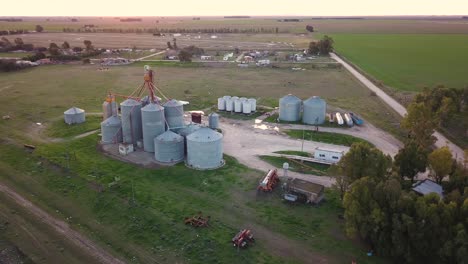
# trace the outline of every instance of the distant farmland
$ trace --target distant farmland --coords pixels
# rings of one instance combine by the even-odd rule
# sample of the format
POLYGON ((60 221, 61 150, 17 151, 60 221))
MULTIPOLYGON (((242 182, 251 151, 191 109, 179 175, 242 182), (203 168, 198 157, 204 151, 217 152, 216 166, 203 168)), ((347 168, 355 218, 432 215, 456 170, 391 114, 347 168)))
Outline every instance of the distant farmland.
POLYGON ((399 91, 420 91, 424 86, 431 87, 441 84, 449 87, 462 88, 468 85, 468 77, 466 69, 466 64, 468 60, 468 35, 462 35, 440 34, 436 35, 422 34, 397 34, 333 34, 337 52, 386 85, 394 88, 399 91))

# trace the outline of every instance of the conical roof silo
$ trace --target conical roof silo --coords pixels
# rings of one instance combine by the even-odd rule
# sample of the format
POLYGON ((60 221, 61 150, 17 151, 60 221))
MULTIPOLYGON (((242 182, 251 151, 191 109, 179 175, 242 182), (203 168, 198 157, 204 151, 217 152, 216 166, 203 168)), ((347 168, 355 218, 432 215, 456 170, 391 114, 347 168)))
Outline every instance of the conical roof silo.
POLYGON ((167 163, 172 163, 182 161, 184 158, 184 138, 181 136, 169 130, 154 138, 155 159, 160 162, 167 163))
POLYGON ((172 99, 168 101, 163 105, 165 109, 165 116, 167 124, 169 128, 169 129, 173 129, 182 128, 184 125, 184 113, 183 104, 175 99, 172 99))
POLYGON ((148 103, 145 107, 141 108, 142 128, 143 142, 144 151, 149 152, 154 152, 154 138, 165 132, 165 124, 164 107, 154 103, 148 103))
POLYGON ((101 142, 104 144, 113 144, 122 142, 122 124, 120 118, 117 116, 112 116, 101 122, 101 133, 102 137, 101 142))
POLYGON ((222 143, 223 135, 211 129, 204 127, 194 132, 187 136, 187 165, 194 168, 199 169, 214 169, 219 167, 224 164, 223 157, 223 145, 222 143))
POLYGON ((283 97, 279 100, 279 119, 283 121, 299 121, 300 119, 301 106, 302 102, 299 98, 293 95, 290 94, 283 97))
POLYGON ((125 143, 136 144, 138 140, 142 140, 142 135, 141 112, 141 103, 133 99, 128 99, 120 104, 121 108, 122 122, 122 126, 123 142, 125 143))
POLYGON ((308 124, 323 124, 325 120, 326 110, 326 101, 317 96, 313 96, 303 102, 303 123, 308 124))

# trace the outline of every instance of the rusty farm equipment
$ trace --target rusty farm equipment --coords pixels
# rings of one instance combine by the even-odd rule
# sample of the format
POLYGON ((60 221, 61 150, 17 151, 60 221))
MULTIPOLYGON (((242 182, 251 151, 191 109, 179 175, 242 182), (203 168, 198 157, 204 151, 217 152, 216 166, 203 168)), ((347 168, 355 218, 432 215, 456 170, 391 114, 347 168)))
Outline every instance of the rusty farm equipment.
POLYGON ((277 169, 271 169, 263 179, 260 183, 257 189, 266 192, 271 192, 279 182, 279 177, 277 171, 277 169))
POLYGON ((199 214, 192 217, 189 217, 185 218, 184 222, 186 225, 190 225, 194 227, 207 227, 210 219, 210 216, 208 216, 204 217, 200 211, 199 214))
POLYGON ((252 233, 251 230, 247 229, 243 229, 234 236, 231 241, 232 241, 234 247, 242 248, 246 248, 250 242, 251 243, 254 242, 254 238, 252 233))

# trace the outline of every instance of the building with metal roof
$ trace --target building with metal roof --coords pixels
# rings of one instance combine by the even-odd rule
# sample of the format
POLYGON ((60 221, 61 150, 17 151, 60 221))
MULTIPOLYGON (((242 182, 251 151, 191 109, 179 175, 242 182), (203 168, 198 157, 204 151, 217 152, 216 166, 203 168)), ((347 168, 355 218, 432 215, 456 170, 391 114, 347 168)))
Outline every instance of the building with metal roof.
POLYGON ((85 112, 84 110, 77 107, 72 107, 64 112, 64 119, 65 123, 69 124, 69 125, 73 124, 77 124, 85 122, 85 112))
POLYGON ((431 193, 435 193, 441 198, 443 198, 443 190, 442 186, 433 181, 429 179, 425 179, 425 180, 420 181, 413 184, 412 189, 412 190, 421 195, 427 195, 431 193))

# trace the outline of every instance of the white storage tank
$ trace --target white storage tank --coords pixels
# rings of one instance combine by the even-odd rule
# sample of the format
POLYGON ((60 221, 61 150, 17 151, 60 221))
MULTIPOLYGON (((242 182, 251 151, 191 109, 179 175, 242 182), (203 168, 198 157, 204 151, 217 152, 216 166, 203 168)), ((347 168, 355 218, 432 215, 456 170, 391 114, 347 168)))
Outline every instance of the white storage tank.
POLYGON ((293 95, 290 94, 283 97, 279 100, 279 119, 283 121, 299 121, 300 119, 301 106, 302 102, 299 98, 293 95))
POLYGON ((252 98, 249 98, 248 101, 249 102, 251 106, 251 110, 252 112, 256 112, 256 99, 252 98))
POLYGON ((238 99, 243 102, 249 100, 245 97, 241 97, 241 98, 238 99))
POLYGON ((122 130, 121 121, 119 117, 117 116, 112 116, 101 122, 101 133, 102 137, 101 142, 104 144, 112 144, 121 143, 122 141, 122 130))
POLYGON ((251 107, 250 103, 246 100, 247 101, 243 101, 242 104, 242 112, 245 114, 250 114, 251 112, 251 107))
POLYGON ((141 109, 143 140, 143 145, 144 151, 149 152, 154 152, 154 138, 165 132, 165 128, 166 124, 165 125, 164 107, 158 104, 150 103, 141 109))
POLYGON ((222 111, 226 110, 226 102, 224 98, 218 98, 218 110, 222 111))
POLYGON ((211 113, 208 118, 209 120, 209 127, 213 129, 217 129, 219 126, 219 115, 216 113, 211 113))
POLYGON ((225 100, 226 106, 225 110, 231 112, 234 110, 234 101, 231 99, 227 99, 225 100))
POLYGON ((224 98, 222 99, 226 100, 231 99, 231 96, 227 95, 222 97, 224 98))
POLYGON ((168 129, 176 129, 184 127, 184 113, 183 104, 175 99, 172 99, 168 101, 163 105, 165 109, 165 116, 168 127, 168 129))
POLYGON ((308 124, 316 125, 318 124, 322 124, 325 122, 326 110, 326 101, 317 96, 313 96, 303 102, 303 118, 302 116, 303 123, 308 124))
POLYGON ((234 112, 239 113, 243 112, 242 111, 242 102, 238 99, 234 101, 234 112))
POLYGON ((201 128, 193 133, 187 136, 187 165, 194 168, 199 169, 214 169, 219 167, 224 164, 223 155, 223 145, 222 143, 223 135, 211 129, 204 127, 206 128, 201 128))
POLYGON ((181 136, 169 130, 154 138, 155 159, 159 162, 166 163, 173 163, 181 161, 184 159, 184 138, 181 136))
POLYGON ((72 107, 64 112, 64 121, 69 125, 73 124, 77 124, 85 122, 85 112, 84 110, 77 107, 72 107))
POLYGON ((142 139, 142 135, 141 112, 141 103, 133 99, 128 99, 120 104, 121 108, 122 118, 122 127, 123 141, 124 143, 135 144, 142 139))

